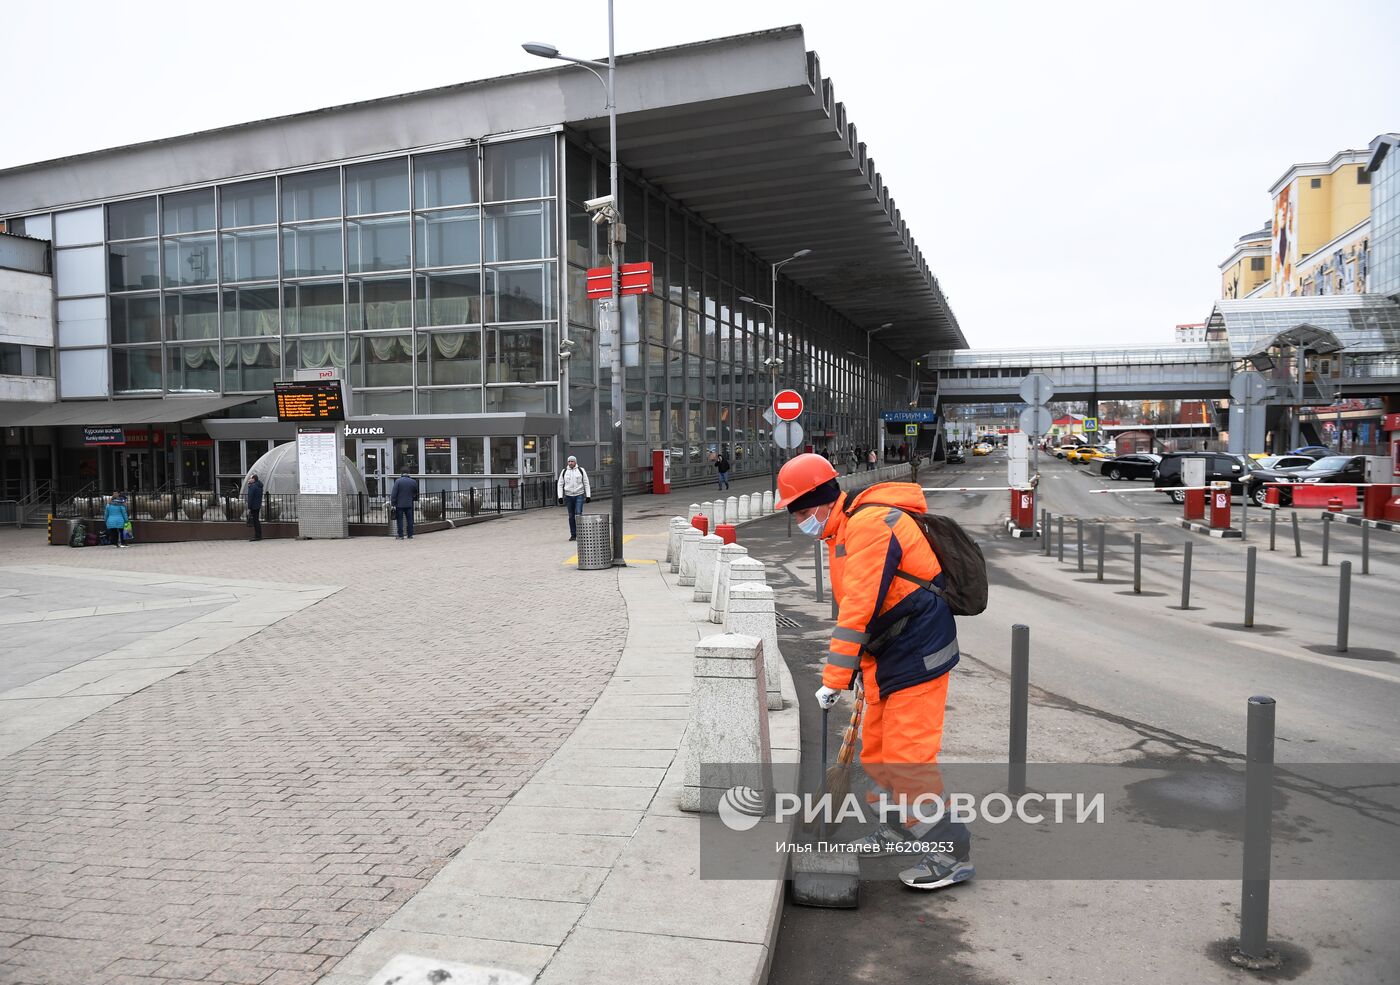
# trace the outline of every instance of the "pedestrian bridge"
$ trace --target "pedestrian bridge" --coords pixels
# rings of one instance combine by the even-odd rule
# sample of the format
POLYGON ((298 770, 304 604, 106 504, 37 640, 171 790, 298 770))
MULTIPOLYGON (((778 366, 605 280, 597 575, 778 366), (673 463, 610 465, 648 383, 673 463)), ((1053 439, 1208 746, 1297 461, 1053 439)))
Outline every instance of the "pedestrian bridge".
POLYGON ((1228 397, 1231 378, 1237 373, 1252 368, 1263 372, 1277 386, 1277 402, 1304 406, 1330 402, 1340 388, 1348 397, 1375 396, 1400 392, 1400 306, 1386 297, 1348 296, 1223 301, 1215 305, 1206 329, 1214 341, 1195 343, 942 351, 930 353, 924 366, 937 376, 939 404, 1020 402, 1019 383, 1030 373, 1043 373, 1054 382, 1054 400, 1137 399, 1207 399, 1228 397), (1296 354, 1301 347, 1305 360, 1304 382, 1298 386, 1296 354))

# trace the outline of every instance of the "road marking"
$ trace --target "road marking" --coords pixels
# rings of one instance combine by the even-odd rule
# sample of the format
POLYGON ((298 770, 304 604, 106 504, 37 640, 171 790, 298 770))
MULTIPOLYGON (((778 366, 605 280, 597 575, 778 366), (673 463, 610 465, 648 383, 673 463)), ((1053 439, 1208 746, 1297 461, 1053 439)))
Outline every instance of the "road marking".
POLYGON ((1244 640, 1234 640, 1234 644, 1244 646, 1273 655, 1277 655, 1315 664, 1319 666, 1340 670, 1389 682, 1393 684, 1400 684, 1400 676, 1384 673, 1366 668, 1340 663, 1321 657, 1303 653, 1292 653, 1268 647, 1262 644, 1244 640))

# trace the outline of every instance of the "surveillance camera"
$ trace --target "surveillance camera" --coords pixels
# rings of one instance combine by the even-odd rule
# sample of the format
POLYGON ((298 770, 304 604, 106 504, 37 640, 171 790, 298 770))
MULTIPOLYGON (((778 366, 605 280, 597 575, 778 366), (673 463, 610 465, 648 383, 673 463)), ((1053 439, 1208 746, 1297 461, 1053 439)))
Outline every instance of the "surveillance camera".
POLYGON ((576 340, 565 338, 560 341, 561 348, 566 349, 571 349, 575 347, 579 344, 576 340))
POLYGON ((610 216, 609 212, 606 210, 600 210, 593 213, 591 217, 594 224, 600 226, 604 224, 609 220, 610 216))
POLYGON ((584 206, 587 211, 592 212, 596 212, 605 209, 613 204, 613 198, 611 194, 585 201, 584 206))
POLYGON ((562 360, 570 359, 573 354, 572 350, 561 348, 558 353, 559 358, 562 360))

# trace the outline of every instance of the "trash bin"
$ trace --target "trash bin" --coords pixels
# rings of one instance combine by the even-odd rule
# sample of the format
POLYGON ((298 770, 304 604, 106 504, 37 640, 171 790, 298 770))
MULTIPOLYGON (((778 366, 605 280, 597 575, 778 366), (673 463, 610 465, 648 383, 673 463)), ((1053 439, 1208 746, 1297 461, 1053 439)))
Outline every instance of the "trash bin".
POLYGON ((576 516, 578 570, 598 570, 610 568, 613 562, 610 515, 605 513, 593 513, 576 516))

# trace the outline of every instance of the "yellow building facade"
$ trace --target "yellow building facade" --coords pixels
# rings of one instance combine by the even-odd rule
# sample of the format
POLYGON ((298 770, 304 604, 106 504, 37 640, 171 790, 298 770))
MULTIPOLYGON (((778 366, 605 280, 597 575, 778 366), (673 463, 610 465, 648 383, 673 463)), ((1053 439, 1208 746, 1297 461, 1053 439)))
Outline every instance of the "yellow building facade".
POLYGON ((1221 298, 1278 297, 1364 292, 1369 252, 1370 189, 1369 150, 1342 150, 1326 161, 1294 164, 1271 186, 1272 218, 1263 228, 1240 237, 1229 257, 1221 265, 1221 298))

